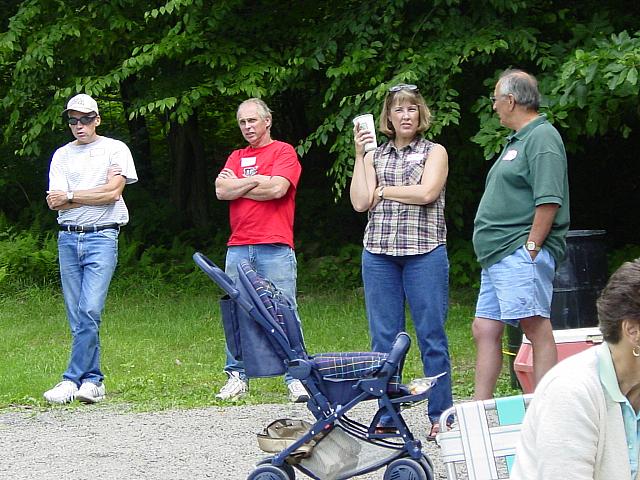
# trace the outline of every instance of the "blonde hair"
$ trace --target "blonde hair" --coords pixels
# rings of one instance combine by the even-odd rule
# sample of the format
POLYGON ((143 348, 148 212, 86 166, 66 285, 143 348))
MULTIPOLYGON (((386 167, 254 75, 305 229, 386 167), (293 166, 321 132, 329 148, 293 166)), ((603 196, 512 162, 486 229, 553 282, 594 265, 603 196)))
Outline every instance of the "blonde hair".
POLYGON ((424 100, 418 90, 412 90, 402 89, 395 92, 388 92, 384 102, 383 108, 379 118, 379 130, 390 138, 395 138, 396 133, 392 124, 388 117, 393 106, 401 103, 408 102, 417 106, 419 111, 419 122, 417 132, 422 133, 428 129, 431 123, 431 113, 424 100))

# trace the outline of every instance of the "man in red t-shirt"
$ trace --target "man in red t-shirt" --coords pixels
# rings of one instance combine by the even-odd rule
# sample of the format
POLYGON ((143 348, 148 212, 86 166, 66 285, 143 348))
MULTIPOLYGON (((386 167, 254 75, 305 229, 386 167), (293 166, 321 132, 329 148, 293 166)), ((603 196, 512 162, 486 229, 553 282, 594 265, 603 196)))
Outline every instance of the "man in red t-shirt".
MULTIPOLYGON (((295 305, 297 269, 293 238, 293 229, 296 191, 301 172, 301 166, 294 148, 290 144, 271 139, 272 118, 270 109, 261 99, 251 98, 240 105, 237 112, 238 125, 249 146, 235 151, 230 156, 215 182, 217 199, 230 201, 230 219, 231 233, 228 243, 225 271, 233 280, 237 280, 237 265, 242 260, 248 260, 259 274, 271 280, 295 305)), ((224 370, 229 379, 215 397, 222 400, 235 400, 248 393, 248 382, 243 363, 237 359, 227 349, 227 362, 224 370)), ((291 401, 307 402, 308 394, 300 381, 285 377, 291 401)))

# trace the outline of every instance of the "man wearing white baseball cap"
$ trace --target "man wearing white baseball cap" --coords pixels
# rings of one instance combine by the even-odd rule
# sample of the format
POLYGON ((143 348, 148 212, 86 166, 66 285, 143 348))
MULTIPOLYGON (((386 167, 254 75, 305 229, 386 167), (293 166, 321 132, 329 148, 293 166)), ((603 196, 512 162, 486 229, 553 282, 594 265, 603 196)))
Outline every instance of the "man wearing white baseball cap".
POLYGON ((99 328, 109 285, 117 263, 119 228, 128 223, 129 215, 122 193, 125 186, 138 180, 130 149, 121 141, 98 135, 96 131, 101 122, 97 102, 88 94, 78 94, 69 100, 63 113, 75 140, 57 149, 51 160, 49 175, 49 188, 46 198, 49 208, 58 212, 59 233, 58 238, 59 263, 64 300, 72 337, 70 360, 61 382, 43 394, 48 403, 65 404, 75 399, 87 403, 97 403, 105 398, 104 376, 100 368, 100 349, 99 328))
POLYGON ((86 94, 79 94, 71 98, 68 102, 66 108, 63 112, 63 115, 67 113, 68 111, 73 110, 83 113, 90 113, 92 112, 99 116, 99 112, 97 102, 90 96, 86 94))

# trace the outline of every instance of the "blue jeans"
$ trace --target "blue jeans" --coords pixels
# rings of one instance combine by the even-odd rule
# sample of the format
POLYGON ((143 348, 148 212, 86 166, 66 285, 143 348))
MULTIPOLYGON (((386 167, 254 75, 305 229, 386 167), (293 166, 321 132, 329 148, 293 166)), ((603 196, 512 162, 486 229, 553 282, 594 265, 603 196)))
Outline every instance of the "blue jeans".
POLYGON ((59 261, 62 287, 66 310, 72 336, 72 346, 70 359, 67 369, 63 375, 64 379, 74 382, 77 386, 86 381, 101 383, 104 377, 100 367, 100 345, 99 332, 101 317, 109 287, 117 263, 119 230, 115 229, 108 229, 93 233, 59 232, 58 239, 59 261))
MULTIPOLYGON (((292 305, 296 306, 297 262, 294 249, 285 244, 257 244, 256 245, 234 246, 228 247, 226 258, 225 272, 235 283, 238 279, 237 266, 241 260, 248 260, 258 274, 268 279, 281 290, 284 295, 291 301, 292 305)), ((237 372, 242 379, 246 381, 246 376, 243 362, 233 357, 226 346, 226 361, 225 372, 237 372)), ((292 380, 287 374, 284 379, 288 383, 292 380)))
POLYGON ((364 249, 362 255, 362 272, 366 306, 373 351, 388 352, 397 334, 405 329, 405 299, 408 304, 415 329, 425 376, 431 376, 445 372, 431 392, 428 404, 428 415, 432 422, 437 422, 442 412, 452 405, 451 372, 448 342, 444 327, 448 310, 448 276, 449 266, 446 248, 443 244, 427 254, 403 256, 392 256, 381 254, 373 254, 364 249))

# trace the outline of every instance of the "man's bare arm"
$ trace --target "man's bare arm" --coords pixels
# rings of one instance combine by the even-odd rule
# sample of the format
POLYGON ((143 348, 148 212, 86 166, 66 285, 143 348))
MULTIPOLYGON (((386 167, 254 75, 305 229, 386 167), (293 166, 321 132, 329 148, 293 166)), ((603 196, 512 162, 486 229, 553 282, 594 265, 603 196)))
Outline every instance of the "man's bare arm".
POLYGON ((215 183, 216 197, 220 200, 234 200, 243 196, 258 185, 260 181, 260 175, 239 179, 232 170, 225 168, 220 173, 216 179, 215 183))
MULTIPOLYGON (((527 241, 534 241, 538 246, 542 246, 549 233, 550 232, 557 212, 560 206, 557 204, 550 203, 548 204, 542 204, 536 207, 533 224, 527 241)), ((529 251, 531 257, 534 258, 537 256, 537 252, 533 251, 529 251)))
POLYGON ((107 183, 91 189, 73 191, 74 197, 72 202, 68 202, 67 192, 57 190, 49 191, 46 198, 49 208, 53 210, 65 210, 73 208, 77 208, 86 205, 106 205, 114 203, 120 198, 126 183, 126 179, 121 174, 121 168, 118 166, 113 166, 109 171, 107 175, 107 183))
POLYGON ((269 177, 258 175, 258 177, 262 177, 260 183, 254 188, 247 192, 243 197, 246 198, 258 201, 267 201, 281 198, 286 194, 290 186, 289 180, 280 176, 269 177))

